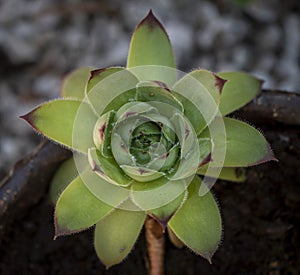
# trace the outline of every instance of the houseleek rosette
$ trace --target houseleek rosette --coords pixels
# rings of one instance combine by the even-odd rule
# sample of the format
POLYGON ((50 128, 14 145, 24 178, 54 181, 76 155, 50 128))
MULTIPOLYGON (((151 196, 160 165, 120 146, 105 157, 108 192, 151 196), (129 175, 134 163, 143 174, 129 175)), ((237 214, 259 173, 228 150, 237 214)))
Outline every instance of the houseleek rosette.
POLYGON ((116 67, 95 70, 90 68, 79 69, 68 76, 63 85, 62 94, 63 98, 48 102, 38 107, 23 117, 38 131, 50 139, 73 150, 74 157, 63 164, 54 177, 51 188, 51 198, 56 203, 55 218, 56 236, 65 235, 86 229, 96 224, 95 233, 95 248, 100 260, 108 267, 122 261, 131 250, 148 215, 157 220, 165 231, 167 227, 171 241, 178 246, 186 245, 197 253, 210 260, 220 241, 222 228, 219 210, 210 190, 216 178, 238 181, 243 181, 245 177, 240 167, 246 167, 274 159, 271 149, 261 133, 246 123, 225 116, 252 100, 260 90, 261 81, 247 74, 239 72, 230 72, 215 74, 205 70, 196 70, 176 80, 183 73, 176 71, 172 48, 165 30, 151 12, 137 27, 132 38, 126 68, 116 67))

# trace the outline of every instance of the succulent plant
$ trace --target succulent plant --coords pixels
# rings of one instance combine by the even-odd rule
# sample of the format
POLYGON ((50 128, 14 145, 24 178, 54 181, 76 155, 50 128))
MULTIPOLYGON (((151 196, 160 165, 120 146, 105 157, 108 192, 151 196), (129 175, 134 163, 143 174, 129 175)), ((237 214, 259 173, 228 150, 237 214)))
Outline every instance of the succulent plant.
POLYGON ((217 178, 234 181, 243 181, 245 177, 243 168, 275 159, 268 143, 260 132, 246 123, 226 116, 252 100, 260 91, 262 82, 254 77, 242 72, 229 72, 215 73, 201 69, 185 74, 176 70, 172 48, 166 31, 151 11, 135 29, 131 42, 126 67, 113 67, 101 69, 83 68, 76 70, 65 79, 62 89, 62 98, 44 103, 22 117, 39 133, 73 151, 73 157, 62 164, 52 181, 51 192, 52 201, 56 203, 55 214, 55 225, 56 237, 84 230, 95 225, 95 249, 100 260, 108 267, 119 263, 128 255, 137 239, 147 216, 156 220, 163 230, 167 229, 171 240, 177 246, 184 245, 210 261, 220 242, 222 231, 222 222, 217 204, 210 190, 217 178))

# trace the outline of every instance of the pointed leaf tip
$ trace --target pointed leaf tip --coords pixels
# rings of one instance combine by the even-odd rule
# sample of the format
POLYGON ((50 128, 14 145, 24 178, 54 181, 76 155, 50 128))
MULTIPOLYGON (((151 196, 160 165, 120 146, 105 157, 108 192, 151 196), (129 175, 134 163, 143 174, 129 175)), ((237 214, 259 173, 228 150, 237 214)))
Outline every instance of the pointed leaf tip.
POLYGON ((222 94, 222 91, 224 86, 227 81, 227 80, 224 79, 215 74, 214 73, 215 79, 215 86, 219 89, 219 93, 222 94))
POLYGON ((165 33, 167 36, 167 33, 165 29, 161 23, 153 13, 152 9, 150 9, 146 17, 137 25, 136 30, 140 28, 142 26, 146 26, 150 29, 148 30, 152 30, 156 27, 158 27, 162 29, 165 33))
POLYGON ((34 123, 35 124, 34 114, 35 112, 39 107, 36 108, 26 114, 20 116, 18 117, 24 120, 33 128, 38 131, 39 130, 35 127, 34 123))
POLYGON ((127 68, 132 68, 142 66, 144 67, 135 70, 134 72, 140 80, 158 80, 167 83, 170 87, 176 82, 177 76, 175 70, 175 63, 173 51, 167 32, 159 20, 154 16, 152 11, 150 10, 148 14, 136 27, 131 40, 127 62, 127 68))

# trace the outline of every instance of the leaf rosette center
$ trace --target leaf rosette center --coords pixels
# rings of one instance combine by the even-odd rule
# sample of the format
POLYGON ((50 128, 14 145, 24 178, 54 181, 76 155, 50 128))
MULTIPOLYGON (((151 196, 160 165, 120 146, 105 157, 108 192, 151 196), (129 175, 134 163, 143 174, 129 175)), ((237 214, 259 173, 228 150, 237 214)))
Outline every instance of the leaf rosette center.
POLYGON ((130 199, 140 209, 147 210, 160 207, 175 199, 183 193, 196 173, 202 158, 199 149, 199 143, 196 131, 184 112, 184 107, 173 90, 164 83, 159 81, 139 81, 137 77, 128 70, 122 70, 111 74, 91 87, 87 85, 86 98, 79 110, 74 124, 73 135, 73 142, 80 145, 87 136, 80 129, 84 122, 86 104, 91 107, 95 116, 94 123, 90 128, 92 133, 92 142, 86 145, 88 159, 83 153, 75 154, 75 161, 82 177, 89 190, 100 199, 115 207, 125 207, 116 204, 109 198, 120 195, 124 201, 130 199), (146 195, 146 201, 152 201, 154 197, 159 196, 162 198, 154 201, 156 203, 141 207, 140 200, 146 195), (111 96, 109 100, 98 100, 103 96, 111 96), (124 80, 118 86, 114 84, 120 79, 124 80), (87 170, 93 177, 85 176, 87 170), (96 185, 95 174, 99 178, 96 185), (107 90, 112 92, 108 95, 107 90))

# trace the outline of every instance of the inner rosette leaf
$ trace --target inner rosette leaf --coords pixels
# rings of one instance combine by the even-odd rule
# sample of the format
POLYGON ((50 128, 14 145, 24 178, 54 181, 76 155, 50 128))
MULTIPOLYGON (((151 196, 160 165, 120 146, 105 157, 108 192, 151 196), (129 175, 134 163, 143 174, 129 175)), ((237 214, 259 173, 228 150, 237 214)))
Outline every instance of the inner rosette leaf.
POLYGON ((167 117, 160 115, 159 110, 157 106, 153 106, 149 103, 137 102, 135 104, 131 103, 126 104, 117 112, 116 116, 118 119, 115 123, 112 133, 111 142, 112 152, 114 157, 119 165, 127 175, 138 181, 144 182, 151 181, 164 176, 175 163, 178 158, 179 154, 178 138, 172 129, 175 129, 167 117))

